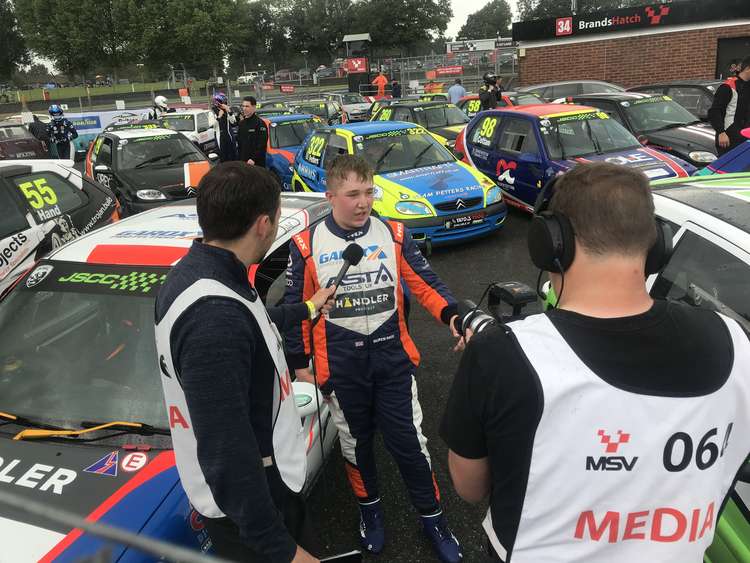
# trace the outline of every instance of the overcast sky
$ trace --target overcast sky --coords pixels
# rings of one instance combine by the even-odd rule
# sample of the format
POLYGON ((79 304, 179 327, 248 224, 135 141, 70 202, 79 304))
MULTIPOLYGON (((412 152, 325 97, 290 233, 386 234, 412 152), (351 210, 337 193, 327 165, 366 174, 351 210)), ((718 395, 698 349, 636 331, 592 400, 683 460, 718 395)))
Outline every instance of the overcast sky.
MULTIPOLYGON (((454 16, 448 25, 446 35, 455 38, 458 32, 465 22, 469 14, 473 13, 479 10, 488 3, 488 0, 453 0, 451 1, 454 16)), ((517 16, 517 0, 508 0, 514 15, 517 16)))

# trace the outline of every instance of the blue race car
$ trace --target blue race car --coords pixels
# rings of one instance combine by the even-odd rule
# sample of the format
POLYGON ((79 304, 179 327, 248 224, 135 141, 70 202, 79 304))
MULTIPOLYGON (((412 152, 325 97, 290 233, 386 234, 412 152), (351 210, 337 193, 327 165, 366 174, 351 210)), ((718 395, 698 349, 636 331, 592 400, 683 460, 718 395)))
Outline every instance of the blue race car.
POLYGON ((505 193, 509 204, 531 213, 540 190, 554 176, 582 162, 604 161, 641 169, 651 180, 690 176, 696 171, 695 167, 678 158, 641 145, 636 138, 619 123, 600 110, 585 106, 561 104, 541 104, 487 111, 478 113, 456 140, 455 153, 468 164, 474 166, 495 180, 505 193))
POLYGON ((716 173, 722 174, 726 173, 745 172, 750 171, 750 127, 740 131, 748 140, 718 158, 710 164, 696 173, 696 176, 704 175, 708 175, 716 173))
POLYGON ((325 167, 328 162, 340 154, 355 154, 364 157, 374 169, 375 199, 373 209, 379 216, 402 221, 410 229, 414 240, 428 249, 434 245, 471 239, 495 231, 503 225, 507 211, 500 189, 492 181, 475 168, 459 161, 426 129, 412 123, 393 121, 371 121, 323 128, 313 133, 306 139, 295 160, 292 187, 293 191, 326 191, 325 167))
POLYGON ((268 137, 266 157, 266 168, 277 176, 282 184, 283 190, 287 191, 291 190, 292 167, 296 153, 309 133, 325 125, 320 117, 310 114, 281 114, 272 116, 268 115, 261 116, 268 129, 268 137))

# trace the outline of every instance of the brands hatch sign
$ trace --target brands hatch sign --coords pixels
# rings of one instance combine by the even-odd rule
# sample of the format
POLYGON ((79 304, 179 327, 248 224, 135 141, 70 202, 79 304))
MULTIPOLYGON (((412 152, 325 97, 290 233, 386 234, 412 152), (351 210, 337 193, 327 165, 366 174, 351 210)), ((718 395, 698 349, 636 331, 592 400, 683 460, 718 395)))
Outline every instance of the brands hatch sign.
POLYGON ((513 41, 535 41, 645 29, 652 29, 678 25, 689 25, 721 20, 733 20, 750 17, 750 0, 694 0, 682 2, 646 4, 636 7, 607 11, 565 16, 548 19, 513 23, 513 41))

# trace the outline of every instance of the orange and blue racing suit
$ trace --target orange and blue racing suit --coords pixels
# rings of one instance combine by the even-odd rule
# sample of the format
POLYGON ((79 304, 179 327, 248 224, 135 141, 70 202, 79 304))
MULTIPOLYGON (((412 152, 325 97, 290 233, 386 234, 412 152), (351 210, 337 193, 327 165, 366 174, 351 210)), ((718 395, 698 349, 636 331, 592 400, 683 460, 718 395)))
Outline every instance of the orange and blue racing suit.
POLYGON ((292 238, 285 303, 298 303, 309 299, 319 288, 331 285, 343 263, 342 252, 353 241, 364 249, 364 256, 357 266, 350 267, 336 292, 334 308, 312 328, 312 343, 310 321, 304 321, 298 330, 286 332, 287 350, 290 368, 307 368, 311 354, 314 358, 318 384, 328 399, 338 430, 348 478, 355 494, 362 503, 379 498, 373 443, 374 430, 379 427, 387 448, 398 464, 414 505, 423 514, 433 514, 439 507, 439 491, 432 472, 430 458, 421 428, 422 414, 414 375, 420 360, 419 353, 408 332, 405 314, 404 285, 435 318, 447 324, 456 311, 456 302, 447 288, 432 270, 402 223, 371 218, 360 230, 348 231, 338 226, 332 216, 292 238))

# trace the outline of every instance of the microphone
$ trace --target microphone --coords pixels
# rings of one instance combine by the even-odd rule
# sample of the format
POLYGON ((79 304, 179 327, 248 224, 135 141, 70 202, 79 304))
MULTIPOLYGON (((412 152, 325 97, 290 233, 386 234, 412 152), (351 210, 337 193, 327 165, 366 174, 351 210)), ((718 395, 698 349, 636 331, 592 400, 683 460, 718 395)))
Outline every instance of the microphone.
POLYGON ((354 265, 354 266, 358 265, 364 255, 364 251, 361 246, 356 243, 350 243, 344 250, 342 254, 343 262, 342 266, 332 285, 338 287, 346 274, 350 266, 354 265))

